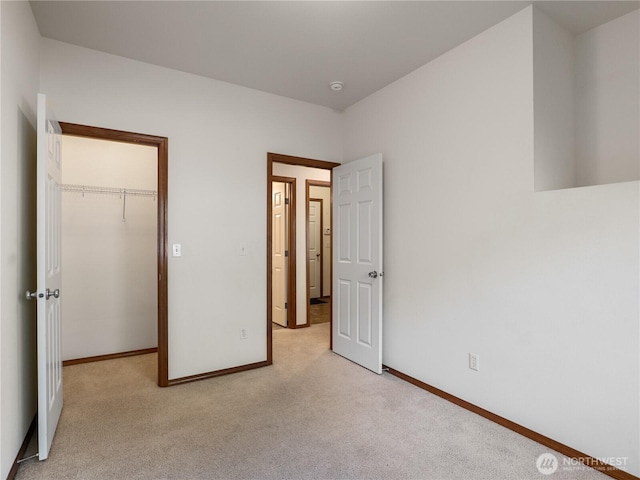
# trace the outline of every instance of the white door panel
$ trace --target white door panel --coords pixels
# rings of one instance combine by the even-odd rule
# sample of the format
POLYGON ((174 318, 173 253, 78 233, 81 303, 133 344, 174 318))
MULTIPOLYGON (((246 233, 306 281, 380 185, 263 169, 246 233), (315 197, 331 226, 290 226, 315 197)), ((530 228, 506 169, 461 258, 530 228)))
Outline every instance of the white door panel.
POLYGON ((61 413, 63 402, 62 375, 60 286, 61 280, 61 129, 47 104, 45 95, 38 94, 37 142, 37 296, 37 309, 38 405, 38 453, 40 461, 47 458, 61 413))
POLYGON ((272 305, 272 321, 282 326, 287 326, 287 311, 286 307, 287 299, 287 259, 286 255, 287 243, 286 206, 286 184, 283 182, 273 182, 272 195, 272 305))
POLYGON ((309 298, 319 298, 321 295, 321 284, 322 280, 321 275, 322 250, 321 235, 322 201, 310 200, 308 210, 309 210, 307 239, 308 243, 309 286, 309 298))
POLYGON ((339 354, 377 373, 382 373, 382 227, 382 156, 378 154, 334 168, 335 187, 333 192, 334 226, 333 330, 332 334, 334 351, 339 354))

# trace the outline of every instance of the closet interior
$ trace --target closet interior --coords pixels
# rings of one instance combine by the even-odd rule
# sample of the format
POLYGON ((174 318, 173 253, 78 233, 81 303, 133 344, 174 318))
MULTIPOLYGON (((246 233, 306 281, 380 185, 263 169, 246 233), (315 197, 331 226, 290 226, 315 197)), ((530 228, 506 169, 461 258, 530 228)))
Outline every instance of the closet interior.
POLYGON ((65 297, 62 303, 62 352, 64 361, 132 352, 157 348, 157 148, 148 146, 67 135, 63 135, 62 152, 62 281, 65 297))

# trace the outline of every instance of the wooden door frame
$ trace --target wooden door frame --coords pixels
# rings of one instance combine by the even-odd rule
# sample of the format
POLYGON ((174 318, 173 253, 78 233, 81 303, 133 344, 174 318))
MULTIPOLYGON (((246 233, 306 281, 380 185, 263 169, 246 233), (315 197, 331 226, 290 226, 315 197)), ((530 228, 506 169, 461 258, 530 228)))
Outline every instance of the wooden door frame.
MULTIPOLYGON (((289 184, 289 203, 288 216, 286 224, 286 231, 288 247, 288 256, 286 261, 287 269, 287 303, 286 322, 288 328, 295 328, 296 322, 296 261, 295 263, 296 253, 296 178, 272 175, 271 188, 273 187, 273 182, 279 182, 289 184)), ((269 198, 272 216, 272 190, 269 198)), ((271 216, 268 222, 268 228, 272 229, 271 216)), ((269 242, 272 242, 273 231, 270 231, 269 242)), ((271 303, 270 315, 272 320, 272 312, 273 304, 271 303)), ((273 301, 271 295, 269 300, 273 301)), ((285 208, 285 215, 287 211, 285 208)), ((270 260, 272 263, 272 256, 270 260)), ((273 253, 271 248, 271 254, 273 253)))
POLYGON ((157 147, 157 203, 157 269, 158 277, 157 290, 158 312, 157 325, 158 331, 157 384, 161 387, 169 386, 168 371, 168 312, 167 307, 168 291, 167 272, 168 268, 167 245, 167 204, 168 182, 168 137, 163 137, 122 131, 63 122, 59 122, 63 135, 69 135, 81 137, 151 146, 157 147))
MULTIPOLYGON (((266 318, 267 326, 267 365, 273 364, 272 331, 272 262, 271 258, 272 252, 272 228, 270 220, 272 216, 271 200, 272 194, 273 163, 280 163, 321 169, 330 170, 331 174, 331 183, 333 183, 333 176, 332 169, 340 165, 340 163, 331 162, 268 152, 267 158, 267 240, 267 314, 266 318)), ((332 341, 330 335, 330 348, 332 348, 332 341)), ((330 322, 332 322, 331 313, 330 315, 330 322)), ((291 261, 295 264, 295 259, 291 261)))

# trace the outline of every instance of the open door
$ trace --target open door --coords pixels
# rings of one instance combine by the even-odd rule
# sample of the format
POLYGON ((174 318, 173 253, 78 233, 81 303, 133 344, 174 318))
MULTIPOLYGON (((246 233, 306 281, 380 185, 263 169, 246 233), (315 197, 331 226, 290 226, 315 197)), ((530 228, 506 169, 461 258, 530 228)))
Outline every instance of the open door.
POLYGON ((287 274, 288 252, 288 236, 287 215, 286 211, 288 199, 287 190, 288 184, 284 182, 274 181, 272 185, 272 282, 272 321, 284 327, 288 327, 288 316, 287 312, 288 302, 288 278, 287 274))
POLYGON ((37 129, 37 292, 27 292, 27 298, 37 299, 37 354, 38 376, 38 452, 39 460, 45 460, 48 456, 63 406, 62 373, 60 289, 61 279, 61 128, 47 105, 46 95, 38 94, 37 129))
POLYGON ((332 334, 333 348, 335 352, 377 373, 382 373, 382 325, 383 259, 382 162, 382 154, 377 154, 336 167, 333 171, 333 223, 334 239, 333 282, 333 319, 332 334))
POLYGON ((307 221, 307 242, 308 246, 307 251, 307 263, 309 284, 308 287, 310 300, 322 297, 322 199, 310 199, 308 203, 307 212, 308 212, 307 221))

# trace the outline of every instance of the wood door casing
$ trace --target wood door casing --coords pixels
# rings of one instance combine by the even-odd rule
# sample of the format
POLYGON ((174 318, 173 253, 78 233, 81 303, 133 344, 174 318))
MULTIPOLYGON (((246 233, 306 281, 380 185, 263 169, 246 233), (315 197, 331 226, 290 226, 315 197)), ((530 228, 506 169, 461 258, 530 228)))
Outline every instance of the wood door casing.
POLYGON ((68 135, 152 146, 156 147, 158 152, 157 167, 157 210, 157 259, 158 285, 157 289, 158 313, 158 347, 157 384, 162 387, 183 383, 170 381, 168 377, 168 312, 167 305, 168 291, 167 216, 168 194, 168 138, 151 135, 122 131, 70 123, 60 122, 62 133, 68 135))
MULTIPOLYGON (((278 163, 330 170, 341 164, 334 162, 330 162, 268 152, 267 155, 267 225, 267 232, 266 236, 267 244, 267 250, 266 254, 267 260, 267 316, 266 320, 267 326, 267 336, 266 340, 267 348, 267 359, 266 364, 271 365, 273 361, 272 330, 272 280, 271 276, 272 264, 271 258, 272 244, 272 226, 270 220, 272 215, 271 210, 272 182, 274 178, 273 171, 273 163, 278 163)), ((289 308, 295 312, 295 304, 296 300, 295 291, 295 261, 290 271, 289 280, 290 285, 294 291, 290 290, 289 301, 289 308)), ((290 257, 295 258, 295 241, 291 238, 290 247, 290 257)), ((295 222, 293 213, 290 219, 291 224, 295 222)), ((332 348, 331 339, 330 340, 330 348, 332 348)), ((291 203, 296 203, 292 198, 291 203)))

